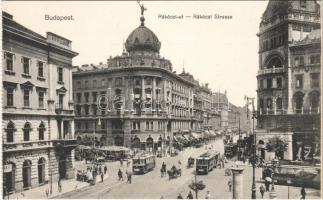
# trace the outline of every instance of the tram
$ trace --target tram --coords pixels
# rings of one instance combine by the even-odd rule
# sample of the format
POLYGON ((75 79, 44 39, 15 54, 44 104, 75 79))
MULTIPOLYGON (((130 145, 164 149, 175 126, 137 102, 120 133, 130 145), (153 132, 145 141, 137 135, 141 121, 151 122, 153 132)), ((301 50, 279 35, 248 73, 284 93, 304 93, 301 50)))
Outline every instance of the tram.
POLYGON ((144 174, 154 169, 155 168, 156 158, 154 155, 150 154, 140 154, 142 155, 137 155, 132 159, 133 167, 133 173, 140 174, 144 174))
POLYGON ((197 158, 196 161, 196 173, 199 174, 208 174, 208 172, 213 170, 213 168, 217 166, 218 158, 219 160, 220 153, 216 151, 206 151, 208 152, 204 153, 197 158))

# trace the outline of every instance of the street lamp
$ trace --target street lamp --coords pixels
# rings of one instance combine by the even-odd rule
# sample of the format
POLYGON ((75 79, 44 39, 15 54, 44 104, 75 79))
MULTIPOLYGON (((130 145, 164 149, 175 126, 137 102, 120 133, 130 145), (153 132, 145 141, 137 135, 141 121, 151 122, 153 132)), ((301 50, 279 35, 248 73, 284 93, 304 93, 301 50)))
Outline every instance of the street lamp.
POLYGON ((255 174, 256 156, 256 136, 254 124, 255 123, 254 120, 257 119, 257 114, 254 107, 254 98, 252 98, 245 96, 245 98, 247 101, 247 110, 250 103, 249 103, 251 100, 252 110, 252 126, 253 130, 252 147, 252 154, 254 154, 250 157, 252 158, 251 160, 253 169, 252 186, 252 194, 251 198, 254 199, 256 199, 256 189, 255 178, 255 174))

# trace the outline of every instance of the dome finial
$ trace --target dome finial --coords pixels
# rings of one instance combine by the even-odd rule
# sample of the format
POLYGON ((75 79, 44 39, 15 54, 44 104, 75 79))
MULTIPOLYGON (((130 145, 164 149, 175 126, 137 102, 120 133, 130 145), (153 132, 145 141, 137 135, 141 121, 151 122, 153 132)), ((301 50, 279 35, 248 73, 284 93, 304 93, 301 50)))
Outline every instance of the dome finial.
POLYGON ((140 0, 137 0, 137 2, 139 5, 141 9, 141 15, 140 19, 141 23, 141 26, 144 26, 144 22, 145 20, 144 15, 144 11, 148 9, 146 8, 145 8, 143 4, 140 4, 140 0))

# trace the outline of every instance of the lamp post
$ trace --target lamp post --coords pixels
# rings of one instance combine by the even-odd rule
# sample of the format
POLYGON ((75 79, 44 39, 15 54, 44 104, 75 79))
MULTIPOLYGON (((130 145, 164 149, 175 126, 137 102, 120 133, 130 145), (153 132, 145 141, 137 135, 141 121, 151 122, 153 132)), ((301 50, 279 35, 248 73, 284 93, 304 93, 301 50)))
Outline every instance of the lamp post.
POLYGON ((252 144, 252 153, 251 160, 253 169, 252 186, 252 193, 251 197, 252 199, 256 199, 256 189, 255 178, 255 174, 256 156, 256 137, 254 123, 255 123, 254 120, 257 119, 257 114, 254 107, 254 98, 252 98, 245 96, 245 98, 247 101, 247 110, 250 103, 252 106, 252 129, 253 133, 252 144))

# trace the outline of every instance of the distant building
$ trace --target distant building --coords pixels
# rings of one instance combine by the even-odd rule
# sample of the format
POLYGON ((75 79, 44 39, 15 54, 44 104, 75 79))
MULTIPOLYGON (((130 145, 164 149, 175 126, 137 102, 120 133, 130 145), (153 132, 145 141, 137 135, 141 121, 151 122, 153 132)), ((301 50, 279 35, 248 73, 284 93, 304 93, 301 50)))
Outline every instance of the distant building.
POLYGON ((73 149, 76 145, 76 141, 74 138, 74 108, 72 96, 72 58, 79 54, 71 50, 71 41, 48 31, 46 38, 25 27, 13 20, 13 16, 3 11, 2 25, 3 31, 3 54, 2 59, 3 103, 2 107, 3 115, 3 119, 2 123, 3 131, 2 139, 3 143, 3 189, 7 192, 23 191, 61 178, 74 178, 73 164, 74 156, 73 149))
POLYGON ((270 137, 281 136, 288 142, 287 152, 279 156, 289 160, 310 158, 314 155, 319 155, 320 137, 320 97, 321 93, 320 82, 320 71, 321 43, 320 6, 315 0, 311 1, 300 0, 298 1, 278 1, 270 0, 264 13, 260 24, 259 37, 259 69, 257 78, 258 84, 258 105, 259 115, 257 128, 261 130, 258 135, 264 137, 258 142, 263 143, 270 137))

